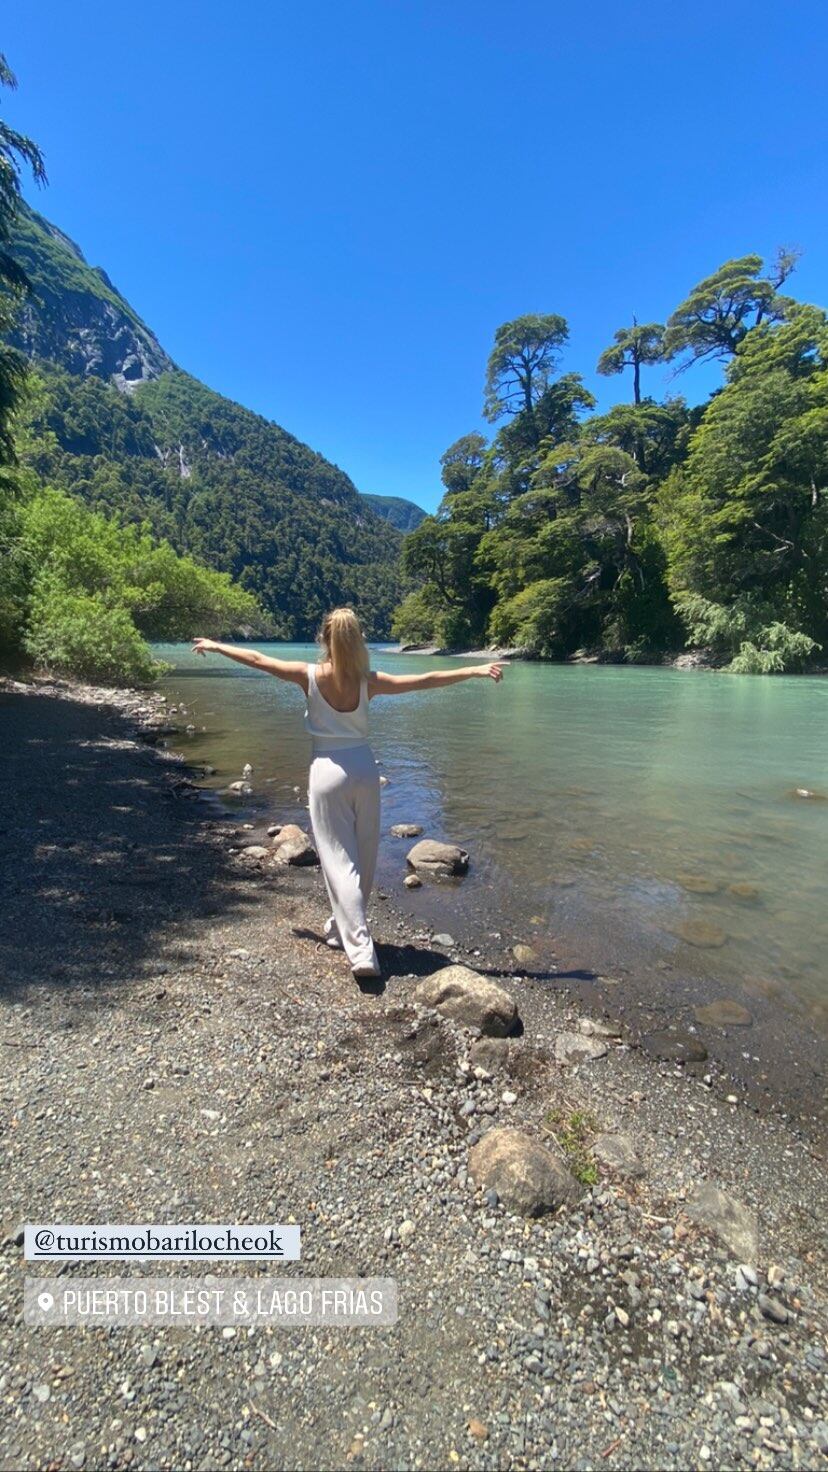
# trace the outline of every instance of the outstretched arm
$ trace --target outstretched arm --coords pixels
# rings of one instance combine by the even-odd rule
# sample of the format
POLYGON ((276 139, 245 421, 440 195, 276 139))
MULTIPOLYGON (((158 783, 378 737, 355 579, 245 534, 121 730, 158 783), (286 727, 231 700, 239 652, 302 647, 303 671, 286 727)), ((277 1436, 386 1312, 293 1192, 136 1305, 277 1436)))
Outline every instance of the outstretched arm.
POLYGON ((369 678, 369 696, 380 695, 396 695, 421 690, 438 689, 473 678, 490 678, 497 682, 502 679, 503 670, 501 664, 492 663, 457 668, 456 670, 435 671, 417 675, 393 675, 375 671, 369 678))
POLYGON ((193 643, 193 652, 200 655, 216 653, 284 680, 297 684, 307 693, 307 662, 278 660, 265 655, 258 651, 224 644, 206 638, 196 638, 193 643))

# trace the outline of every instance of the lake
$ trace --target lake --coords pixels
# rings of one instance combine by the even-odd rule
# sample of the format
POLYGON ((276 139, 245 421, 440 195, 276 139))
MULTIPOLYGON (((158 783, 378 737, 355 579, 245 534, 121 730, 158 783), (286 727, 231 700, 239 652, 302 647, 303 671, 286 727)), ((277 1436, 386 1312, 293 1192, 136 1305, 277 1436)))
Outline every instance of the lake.
MULTIPOLYGON (((757 678, 655 668, 515 664, 507 666, 501 686, 485 681, 372 702, 372 744, 389 784, 383 789, 383 838, 378 881, 405 911, 473 938, 476 933, 522 940, 558 963, 590 967, 607 975, 647 974, 651 996, 681 983, 684 995, 727 996, 796 1015, 823 1030, 826 1025, 828 794, 825 746, 827 681, 818 677, 757 678), (401 886, 408 843, 386 836, 391 823, 420 822, 426 835, 454 840, 471 851, 471 872, 461 883, 408 893, 401 886)), ((155 651, 175 667, 162 685, 171 703, 182 703, 197 731, 174 741, 176 748, 217 768, 207 784, 221 791, 251 763, 253 795, 244 805, 225 799, 235 814, 306 823, 308 746, 301 721, 305 701, 297 688, 219 658, 197 659, 186 645, 164 645, 155 651)), ((373 666, 395 672, 456 667, 456 659, 372 652, 373 666)), ((313 645, 260 645, 283 658, 314 659, 313 645)))

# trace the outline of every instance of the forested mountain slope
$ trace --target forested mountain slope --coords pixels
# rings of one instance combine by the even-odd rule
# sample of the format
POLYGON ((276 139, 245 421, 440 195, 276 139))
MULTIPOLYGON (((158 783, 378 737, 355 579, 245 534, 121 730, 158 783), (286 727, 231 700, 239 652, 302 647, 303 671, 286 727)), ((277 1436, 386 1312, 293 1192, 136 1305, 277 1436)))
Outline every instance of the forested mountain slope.
POLYGON ((277 425, 227 399, 181 371, 101 270, 89 267, 77 245, 26 206, 18 218, 12 248, 35 288, 11 338, 36 365, 26 413, 22 457, 43 479, 78 494, 95 507, 134 521, 146 520, 176 547, 231 575, 259 597, 282 637, 304 637, 313 633, 324 608, 346 600, 358 607, 372 636, 385 636, 400 590, 398 564, 401 536, 389 517, 376 515, 345 473, 277 425))

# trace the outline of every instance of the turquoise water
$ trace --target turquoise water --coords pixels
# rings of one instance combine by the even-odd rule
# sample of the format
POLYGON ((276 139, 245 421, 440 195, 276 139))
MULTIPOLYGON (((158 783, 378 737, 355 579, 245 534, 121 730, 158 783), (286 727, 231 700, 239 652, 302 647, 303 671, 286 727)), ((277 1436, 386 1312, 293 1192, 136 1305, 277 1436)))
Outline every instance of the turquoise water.
MULTIPOLYGON (((510 933, 599 967, 646 965, 715 981, 719 989, 760 994, 824 1022, 826 1000, 828 801, 796 796, 797 788, 828 794, 825 742, 827 682, 819 678, 752 678, 661 669, 514 664, 499 687, 489 680, 372 703, 373 745, 389 781, 383 792, 384 830, 395 821, 420 821, 429 835, 451 838, 471 850, 472 868, 454 902, 488 930, 506 919, 510 933)), ((282 820, 305 820, 307 745, 302 725, 303 699, 300 690, 213 656, 197 660, 185 645, 158 649, 175 667, 164 687, 171 702, 182 701, 197 732, 174 744, 218 769, 210 784, 221 789, 252 764, 253 807, 282 820)), ((374 651, 373 665, 397 672, 456 666, 458 661, 374 651)), ((381 856, 380 879, 399 887, 407 845, 386 837, 381 856)), ((313 646, 273 646, 282 658, 315 658, 313 646)), ((428 914, 429 895, 419 891, 410 902, 428 914)))

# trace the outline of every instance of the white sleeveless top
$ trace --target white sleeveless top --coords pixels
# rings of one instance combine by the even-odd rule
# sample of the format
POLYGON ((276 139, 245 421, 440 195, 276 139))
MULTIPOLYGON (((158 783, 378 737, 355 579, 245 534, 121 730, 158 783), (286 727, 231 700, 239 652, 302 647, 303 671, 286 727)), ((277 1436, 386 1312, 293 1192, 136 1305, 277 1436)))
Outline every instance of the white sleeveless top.
POLYGON ((368 702, 367 678, 361 679, 359 703, 354 710, 346 712, 336 710, 325 698, 318 687, 315 666, 309 663, 307 667, 308 687, 307 707, 305 713, 305 728, 312 737, 314 754, 324 754, 329 751, 366 744, 368 740, 368 702))

